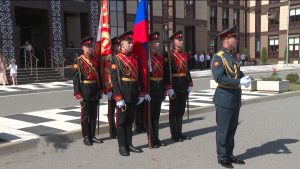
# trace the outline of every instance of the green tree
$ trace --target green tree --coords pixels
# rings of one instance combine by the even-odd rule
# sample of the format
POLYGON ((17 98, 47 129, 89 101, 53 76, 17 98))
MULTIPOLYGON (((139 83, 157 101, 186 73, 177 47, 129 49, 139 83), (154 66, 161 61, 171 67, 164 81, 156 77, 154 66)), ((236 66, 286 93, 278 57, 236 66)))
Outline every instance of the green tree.
POLYGON ((267 51, 266 47, 263 47, 261 57, 263 65, 264 64, 268 63, 267 62, 268 57, 267 56, 267 51))

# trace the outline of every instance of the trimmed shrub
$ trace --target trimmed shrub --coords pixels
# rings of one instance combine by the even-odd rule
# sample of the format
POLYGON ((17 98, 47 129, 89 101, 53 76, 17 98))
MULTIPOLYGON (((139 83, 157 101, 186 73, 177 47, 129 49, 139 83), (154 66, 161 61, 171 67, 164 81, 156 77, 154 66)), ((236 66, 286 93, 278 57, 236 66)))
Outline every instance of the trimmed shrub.
POLYGON ((267 58, 268 58, 267 54, 267 50, 266 47, 263 47, 261 57, 263 65, 264 64, 268 63, 267 62, 267 58))
POLYGON ((287 81, 288 79, 290 83, 296 83, 299 79, 299 75, 296 73, 289 73, 286 77, 287 81))

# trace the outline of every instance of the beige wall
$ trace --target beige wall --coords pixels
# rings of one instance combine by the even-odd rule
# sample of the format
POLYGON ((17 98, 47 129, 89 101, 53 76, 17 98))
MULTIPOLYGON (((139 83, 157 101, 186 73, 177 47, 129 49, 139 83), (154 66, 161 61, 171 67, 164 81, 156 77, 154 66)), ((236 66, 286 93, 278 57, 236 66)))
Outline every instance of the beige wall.
POLYGON ((267 51, 267 55, 268 53, 268 36, 262 36, 260 37, 261 43, 261 51, 262 53, 262 49, 265 47, 267 51))
POLYGON ((286 30, 287 28, 288 11, 288 6, 281 6, 280 9, 280 17, 279 30, 286 30))
POLYGON ((261 3, 261 5, 268 5, 269 4, 269 0, 262 0, 261 3))
POLYGON ((268 16, 266 15, 261 15, 261 32, 268 32, 268 16))
POLYGON ((255 57, 255 37, 250 37, 249 40, 249 52, 251 57, 255 57))
POLYGON ((233 21, 234 17, 233 13, 233 9, 229 9, 229 17, 228 15, 229 19, 229 28, 233 26, 233 21))
POLYGON ((127 8, 126 9, 128 14, 135 14, 136 12, 137 5, 137 1, 126 1, 126 4, 127 8))
POLYGON ((184 12, 185 8, 184 3, 185 1, 180 0, 180 1, 177 0, 176 3, 176 17, 179 18, 184 18, 184 12))
POLYGON ((243 10, 240 10, 240 25, 239 26, 240 32, 244 32, 245 28, 245 19, 244 21, 245 14, 243 10))
POLYGON ((281 34, 283 35, 279 35, 279 45, 280 43, 279 48, 279 56, 277 57, 281 58, 284 58, 284 53, 286 48, 287 38, 286 34, 281 34))
POLYGON ((207 32, 207 28, 205 27, 196 26, 195 29, 195 44, 196 42, 195 49, 196 51, 200 51, 204 50, 206 51, 208 47, 208 41, 209 41, 207 32))
POLYGON ((217 31, 222 31, 222 8, 221 7, 217 7, 217 31))
POLYGON ((207 23, 207 30, 210 30, 210 8, 211 7, 207 6, 207 19, 206 17, 207 23))
POLYGON ((201 20, 206 20, 210 17, 210 13, 208 12, 210 12, 207 5, 207 1, 203 1, 202 0, 198 1, 195 1, 195 18, 201 20))
POLYGON ((252 7, 256 6, 256 1, 254 0, 250 0, 249 2, 249 6, 247 7, 252 7))
POLYGON ((153 3, 153 15, 156 16, 162 16, 162 1, 152 1, 153 3))
POLYGON ((255 13, 253 12, 254 13, 250 13, 249 18, 249 23, 248 21, 249 25, 248 23, 249 30, 248 28, 249 32, 250 33, 254 33, 255 31, 255 13))

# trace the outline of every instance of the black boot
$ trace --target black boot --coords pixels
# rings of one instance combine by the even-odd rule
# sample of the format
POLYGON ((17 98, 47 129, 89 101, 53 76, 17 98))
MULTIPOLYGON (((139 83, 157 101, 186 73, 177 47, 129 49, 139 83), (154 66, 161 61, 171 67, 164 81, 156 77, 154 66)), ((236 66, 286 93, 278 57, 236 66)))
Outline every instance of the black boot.
POLYGON ((91 140, 95 143, 103 143, 103 141, 95 137, 96 127, 96 120, 92 120, 90 121, 90 125, 91 131, 90 129, 91 134, 90 132, 91 138, 91 140))
POLYGON ((83 140, 83 143, 88 146, 94 145, 93 144, 93 143, 88 136, 85 136, 83 140))
POLYGON ((126 131, 127 142, 129 151, 132 152, 139 153, 143 152, 140 148, 134 147, 132 144, 132 126, 130 125, 131 126, 127 126, 126 131))
POLYGON ((179 138, 181 138, 183 140, 189 140, 192 138, 183 134, 182 133, 182 128, 183 120, 183 116, 177 116, 178 131, 179 138))
POLYGON ((123 145, 124 146, 119 146, 119 154, 123 156, 129 156, 130 154, 130 153, 127 148, 127 147, 123 145))
POLYGON ((177 142, 178 141, 182 141, 181 138, 179 138, 177 130, 177 125, 176 116, 174 117, 169 117, 169 122, 171 134, 171 139, 177 142))

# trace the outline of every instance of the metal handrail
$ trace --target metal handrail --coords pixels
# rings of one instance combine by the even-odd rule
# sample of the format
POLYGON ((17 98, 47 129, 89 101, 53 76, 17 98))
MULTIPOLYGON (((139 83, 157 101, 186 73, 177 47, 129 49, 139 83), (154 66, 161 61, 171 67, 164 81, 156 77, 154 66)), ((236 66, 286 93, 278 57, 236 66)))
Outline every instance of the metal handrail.
POLYGON ((25 64, 25 68, 29 68, 27 67, 28 65, 27 66, 28 62, 30 65, 31 75, 33 75, 33 71, 34 71, 33 67, 35 67, 36 80, 38 80, 38 67, 37 69, 39 60, 36 56, 35 58, 34 52, 30 51, 28 51, 25 49, 27 48, 21 47, 24 48, 24 52, 25 64), (29 61, 27 57, 27 56, 29 56, 29 61))

